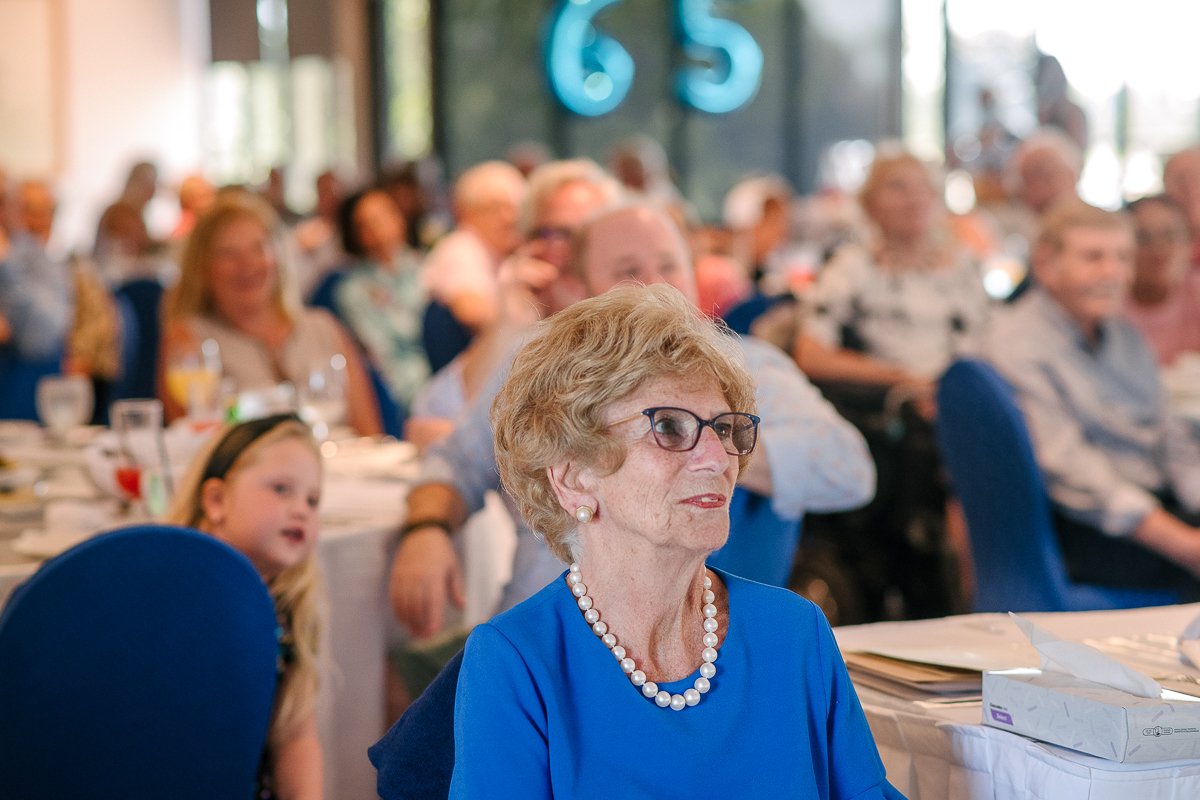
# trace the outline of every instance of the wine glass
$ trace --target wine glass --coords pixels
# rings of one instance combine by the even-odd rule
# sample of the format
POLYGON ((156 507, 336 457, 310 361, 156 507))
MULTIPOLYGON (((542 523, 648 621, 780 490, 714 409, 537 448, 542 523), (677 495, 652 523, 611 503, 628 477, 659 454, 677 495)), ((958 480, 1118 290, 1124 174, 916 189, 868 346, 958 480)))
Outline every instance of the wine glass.
POLYGON ((306 379, 299 392, 301 417, 313 427, 315 437, 322 441, 328 438, 332 429, 344 420, 346 413, 346 372, 347 364, 345 356, 339 353, 326 360, 320 358, 312 366, 306 379))
POLYGON ((155 516, 165 513, 171 488, 169 466, 163 434, 163 408, 161 402, 155 399, 119 400, 113 404, 110 415, 113 429, 117 435, 119 453, 115 467, 116 482, 130 501, 139 501, 148 513, 155 516))
POLYGON ((45 376, 39 380, 36 387, 36 407, 39 418, 55 440, 63 441, 72 429, 85 424, 90 420, 93 408, 93 392, 91 382, 87 377, 76 375, 45 376))
POLYGON ((172 399, 186 410, 188 416, 198 420, 220 417, 219 403, 222 368, 219 346, 215 339, 208 338, 199 343, 198 348, 176 347, 168 354, 165 381, 167 390, 172 399))

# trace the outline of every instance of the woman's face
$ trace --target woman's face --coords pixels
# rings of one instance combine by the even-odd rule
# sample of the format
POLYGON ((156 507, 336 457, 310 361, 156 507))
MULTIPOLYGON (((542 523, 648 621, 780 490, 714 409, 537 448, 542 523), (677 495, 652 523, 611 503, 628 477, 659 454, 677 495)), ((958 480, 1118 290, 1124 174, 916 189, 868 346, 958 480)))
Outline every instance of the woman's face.
POLYGON ((884 167, 876 185, 864 202, 865 209, 881 230, 885 237, 899 236, 908 237, 926 234, 931 226, 936 196, 928 172, 921 164, 907 160, 895 162, 884 167))
POLYGON ((1183 215, 1177 210, 1158 202, 1142 202, 1133 213, 1136 240, 1135 263, 1135 279, 1139 284, 1150 285, 1169 290, 1179 284, 1187 274, 1189 267, 1190 250, 1188 234, 1183 215))
POLYGON ((238 313, 259 311, 266 308, 273 302, 278 276, 278 268, 274 250, 267 231, 261 222, 251 217, 236 217, 214 236, 208 279, 213 303, 218 313, 227 317, 238 313))
POLYGON ((372 259, 383 264, 390 263, 396 251, 405 241, 405 223, 395 203, 384 192, 376 191, 363 196, 355 207, 353 217, 357 235, 364 249, 372 259))
POLYGON ((210 479, 201 495, 209 532, 245 555, 265 579, 271 579, 284 570, 297 565, 312 554, 318 532, 317 510, 321 493, 321 469, 317 456, 309 446, 297 439, 283 439, 263 446, 249 463, 241 466, 225 479, 210 479))
POLYGON ((726 452, 713 429, 705 427, 695 448, 684 453, 664 450, 656 444, 647 416, 638 413, 649 407, 670 406, 690 410, 704 420, 731 410, 713 378, 692 379, 662 378, 651 380, 629 396, 612 404, 604 418, 614 424, 609 431, 626 445, 628 455, 619 470, 607 476, 591 476, 597 508, 596 518, 583 529, 615 544, 623 537, 640 551, 649 546, 670 551, 706 554, 724 545, 729 532, 729 504, 738 474, 738 457, 726 452))

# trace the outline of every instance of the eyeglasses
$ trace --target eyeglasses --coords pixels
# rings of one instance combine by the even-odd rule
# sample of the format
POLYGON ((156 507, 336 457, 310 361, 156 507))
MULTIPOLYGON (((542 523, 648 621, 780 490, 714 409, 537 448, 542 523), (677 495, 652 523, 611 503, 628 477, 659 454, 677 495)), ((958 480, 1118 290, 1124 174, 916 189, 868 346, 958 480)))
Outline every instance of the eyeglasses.
POLYGON ((572 236, 572 230, 568 228, 560 226, 541 226, 530 231, 528 238, 532 240, 559 241, 568 241, 572 236))
POLYGON ((645 409, 636 414, 611 423, 609 427, 633 420, 642 415, 648 417, 656 443, 662 449, 674 452, 683 452, 695 449, 704 427, 712 428, 728 454, 741 456, 750 454, 755 448, 760 417, 742 412, 725 412, 706 421, 689 410, 673 407, 654 407, 645 409))

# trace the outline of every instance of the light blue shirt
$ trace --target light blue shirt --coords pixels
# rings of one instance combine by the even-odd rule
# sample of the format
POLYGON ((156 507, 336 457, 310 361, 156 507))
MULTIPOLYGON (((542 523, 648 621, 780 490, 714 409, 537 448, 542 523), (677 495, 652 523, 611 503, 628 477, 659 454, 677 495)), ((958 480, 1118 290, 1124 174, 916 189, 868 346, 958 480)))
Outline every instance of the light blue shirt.
MULTIPOLYGON (((451 798, 592 798, 612 795, 627 798, 879 798, 900 796, 889 784, 861 707, 826 620, 812 603, 790 592, 719 573, 728 587, 730 626, 719 652, 711 688, 698 705, 677 712, 661 708, 640 693, 583 617, 561 575, 532 598, 474 630, 467 643, 457 689, 455 711, 455 764, 451 798)), ((700 676, 698 672, 680 681, 658 684, 666 692, 681 693, 700 676)))
POLYGON ((0 313, 7 319, 12 330, 13 344, 21 357, 30 360, 40 360, 61 354, 74 311, 74 292, 69 266, 48 256, 44 248, 28 234, 19 233, 13 236, 7 259, 0 263, 0 313))
MULTIPOLYGON (((780 349, 754 338, 739 338, 748 371, 755 377, 758 413, 761 418, 758 458, 766 458, 771 470, 774 491, 770 505, 778 516, 799 520, 806 511, 832 511, 858 507, 874 495, 876 473, 861 433, 841 417, 780 349)), ((464 500, 469 514, 482 508, 487 490, 501 491, 488 412, 507 375, 511 358, 460 416, 452 436, 431 448, 423 464, 422 482, 440 482, 454 486, 464 500)), ((524 523, 508 493, 500 492, 517 526, 518 538, 512 578, 503 595, 500 606, 503 610, 532 595, 562 570, 562 565, 524 523)), ((747 545, 753 545, 753 537, 744 537, 747 545)))
POLYGON ((1200 509, 1200 443, 1184 422, 1169 414, 1155 358, 1140 334, 1126 320, 1115 317, 1104 322, 1097 345, 1089 345, 1081 328, 1049 294, 1035 286, 1015 304, 997 315, 988 341, 987 356, 1016 392, 1051 499, 1070 517, 1114 536, 1130 536, 1147 514, 1161 505, 1152 492, 1170 488, 1186 509, 1200 509))

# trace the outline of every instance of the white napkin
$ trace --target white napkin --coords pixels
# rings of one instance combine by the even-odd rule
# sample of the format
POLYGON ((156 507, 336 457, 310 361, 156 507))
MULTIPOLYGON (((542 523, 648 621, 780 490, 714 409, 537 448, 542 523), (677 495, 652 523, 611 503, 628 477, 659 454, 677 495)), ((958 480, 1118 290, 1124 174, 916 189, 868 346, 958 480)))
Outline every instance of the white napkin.
POLYGON ((1045 671, 1063 673, 1120 690, 1139 697, 1160 698, 1163 687, 1154 680, 1120 663, 1094 648, 1082 643, 1062 640, 1028 620, 1009 612, 1009 616, 1030 641, 1041 657, 1041 668, 1045 671))
POLYGON ((1191 666, 1200 668, 1200 616, 1196 616, 1188 625, 1179 637, 1178 649, 1185 662, 1189 663, 1191 666))

